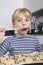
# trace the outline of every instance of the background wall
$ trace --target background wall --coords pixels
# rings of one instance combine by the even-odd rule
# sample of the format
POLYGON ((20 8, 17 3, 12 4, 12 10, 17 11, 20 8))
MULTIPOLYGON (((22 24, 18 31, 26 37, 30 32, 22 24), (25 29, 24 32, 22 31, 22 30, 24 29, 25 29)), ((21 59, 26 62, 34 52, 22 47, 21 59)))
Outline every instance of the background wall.
POLYGON ((17 8, 23 7, 23 0, 0 0, 0 27, 4 27, 8 29, 11 28, 11 18, 13 11, 17 8))
POLYGON ((24 0, 24 7, 28 8, 28 9, 32 11, 30 12, 33 12, 41 8, 43 8, 43 0, 24 0))

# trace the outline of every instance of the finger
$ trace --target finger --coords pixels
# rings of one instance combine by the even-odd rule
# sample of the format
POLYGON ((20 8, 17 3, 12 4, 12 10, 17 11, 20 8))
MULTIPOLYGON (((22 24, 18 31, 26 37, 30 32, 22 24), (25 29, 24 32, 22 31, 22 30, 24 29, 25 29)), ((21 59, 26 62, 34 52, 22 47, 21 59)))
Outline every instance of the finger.
POLYGON ((4 28, 0 28, 0 32, 5 32, 7 30, 4 28))

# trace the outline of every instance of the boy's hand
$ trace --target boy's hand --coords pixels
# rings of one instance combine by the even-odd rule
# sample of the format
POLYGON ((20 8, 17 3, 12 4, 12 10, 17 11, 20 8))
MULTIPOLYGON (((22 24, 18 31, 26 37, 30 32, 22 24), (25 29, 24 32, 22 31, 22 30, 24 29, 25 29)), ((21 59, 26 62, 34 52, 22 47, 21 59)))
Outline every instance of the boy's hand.
POLYGON ((6 29, 5 31, 5 28, 0 28, 0 45, 4 37, 6 29))

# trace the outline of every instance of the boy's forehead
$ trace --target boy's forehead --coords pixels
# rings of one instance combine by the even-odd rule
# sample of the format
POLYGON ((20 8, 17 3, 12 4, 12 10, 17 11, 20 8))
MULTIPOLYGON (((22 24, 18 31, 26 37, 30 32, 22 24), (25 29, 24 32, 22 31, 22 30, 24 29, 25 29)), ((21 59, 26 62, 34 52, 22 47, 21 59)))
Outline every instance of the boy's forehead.
POLYGON ((18 18, 23 17, 30 18, 30 14, 28 13, 19 13, 19 14, 15 16, 18 18))
POLYGON ((17 18, 26 18, 24 17, 28 18, 27 17, 29 18, 29 15, 23 14, 22 13, 18 15, 20 16, 17 18))
POLYGON ((28 12, 19 12, 19 15, 23 15, 26 16, 24 15, 28 16, 31 14, 28 12))

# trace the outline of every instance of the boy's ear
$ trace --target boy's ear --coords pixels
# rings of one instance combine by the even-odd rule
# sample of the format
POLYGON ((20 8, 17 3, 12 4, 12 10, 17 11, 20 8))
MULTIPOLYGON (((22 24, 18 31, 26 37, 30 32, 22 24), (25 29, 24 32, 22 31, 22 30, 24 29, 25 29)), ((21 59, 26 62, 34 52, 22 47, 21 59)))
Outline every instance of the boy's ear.
POLYGON ((12 28, 16 28, 16 24, 14 23, 12 23, 12 28))

